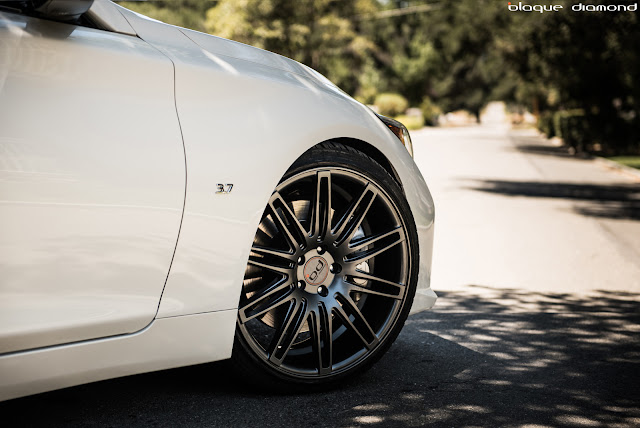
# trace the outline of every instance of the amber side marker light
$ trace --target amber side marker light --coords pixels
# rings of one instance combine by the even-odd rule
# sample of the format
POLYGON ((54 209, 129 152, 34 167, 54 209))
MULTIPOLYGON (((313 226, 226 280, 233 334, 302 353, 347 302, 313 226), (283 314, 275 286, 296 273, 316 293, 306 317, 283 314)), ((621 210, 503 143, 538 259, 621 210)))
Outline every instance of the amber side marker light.
POLYGON ((414 156, 413 149, 411 138, 408 129, 400 122, 396 120, 377 114, 380 119, 396 136, 405 147, 411 156, 412 157, 414 156))

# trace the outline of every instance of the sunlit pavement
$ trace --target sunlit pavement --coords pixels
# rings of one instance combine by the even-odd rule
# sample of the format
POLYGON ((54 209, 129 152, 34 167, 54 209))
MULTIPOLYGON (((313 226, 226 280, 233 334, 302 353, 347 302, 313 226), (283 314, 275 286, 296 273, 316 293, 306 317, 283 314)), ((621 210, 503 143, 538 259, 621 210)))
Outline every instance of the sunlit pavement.
POLYGON ((432 191, 436 204, 436 240, 434 258, 433 287, 437 290, 468 290, 468 285, 480 285, 495 288, 514 288, 533 291, 568 293, 584 293, 593 290, 640 292, 640 183, 593 160, 577 159, 535 135, 534 131, 511 131, 498 126, 424 130, 414 133, 416 159, 432 191))
POLYGON ((487 426, 620 427, 640 426, 640 184, 591 160, 577 160, 528 131, 510 132, 500 126, 425 130, 413 133, 416 159, 435 197, 437 209, 433 286, 440 296, 435 310, 410 317, 395 345, 373 369, 350 385, 328 393, 288 395, 265 395, 235 381, 225 364, 204 365, 101 382, 0 404, 3 426, 215 426, 226 427, 251 426, 447 426, 487 426))

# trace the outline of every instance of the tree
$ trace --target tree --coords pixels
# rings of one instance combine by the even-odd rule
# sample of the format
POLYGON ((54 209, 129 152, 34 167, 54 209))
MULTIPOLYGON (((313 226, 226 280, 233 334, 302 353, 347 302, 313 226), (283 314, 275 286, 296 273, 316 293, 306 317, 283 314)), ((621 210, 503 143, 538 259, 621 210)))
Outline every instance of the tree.
POLYGON ((216 6, 208 10, 205 28, 210 33, 272 51, 294 59, 310 66, 325 75, 348 92, 355 93, 360 85, 360 72, 366 68, 368 56, 373 47, 369 40, 357 33, 354 27, 354 20, 358 15, 376 10, 377 6, 374 0, 299 0, 294 2, 287 0, 221 0, 216 6))
POLYGON ((573 125, 580 127, 581 144, 597 143, 609 152, 638 150, 638 140, 640 136, 640 89, 637 83, 637 71, 640 66, 640 30, 636 13, 614 12, 575 12, 570 10, 573 3, 564 2, 565 11, 535 16, 516 15, 511 26, 510 40, 503 36, 500 45, 507 64, 525 85, 520 84, 515 96, 517 100, 548 111, 582 111, 583 120, 573 125))
POLYGON ((205 31, 205 12, 216 3, 216 0, 160 0, 158 1, 131 1, 117 2, 122 6, 142 14, 170 24, 192 29, 199 31, 205 31))

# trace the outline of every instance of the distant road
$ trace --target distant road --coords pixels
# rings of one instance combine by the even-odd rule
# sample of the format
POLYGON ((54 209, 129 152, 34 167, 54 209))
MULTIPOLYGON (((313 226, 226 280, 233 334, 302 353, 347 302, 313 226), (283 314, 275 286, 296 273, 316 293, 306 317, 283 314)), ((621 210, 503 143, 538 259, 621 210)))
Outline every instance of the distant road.
POLYGON ((632 177, 608 168, 593 160, 577 159, 539 137, 532 131, 509 131, 504 127, 479 127, 425 129, 414 133, 416 159, 436 200, 436 242, 433 283, 434 289, 459 290, 471 284, 541 291, 581 293, 597 290, 640 292, 640 182, 632 177))

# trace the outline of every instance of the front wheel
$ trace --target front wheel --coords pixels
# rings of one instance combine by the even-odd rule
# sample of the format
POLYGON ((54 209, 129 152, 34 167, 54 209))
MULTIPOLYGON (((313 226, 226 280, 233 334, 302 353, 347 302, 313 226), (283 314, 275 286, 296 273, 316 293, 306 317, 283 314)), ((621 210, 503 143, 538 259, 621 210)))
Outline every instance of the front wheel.
POLYGON ((290 168, 271 196, 256 233, 245 273, 239 307, 233 359, 250 380, 276 387, 283 385, 328 385, 366 370, 383 355, 398 335, 407 317, 416 289, 418 258, 417 235, 412 215, 398 183, 375 161, 361 152, 338 143, 324 143, 309 150, 290 168))

